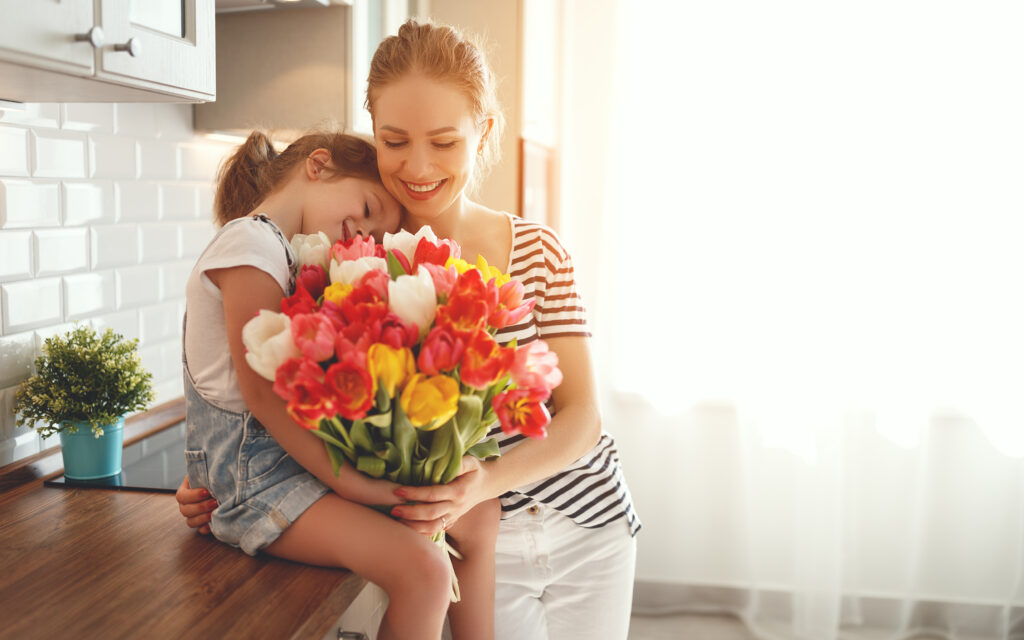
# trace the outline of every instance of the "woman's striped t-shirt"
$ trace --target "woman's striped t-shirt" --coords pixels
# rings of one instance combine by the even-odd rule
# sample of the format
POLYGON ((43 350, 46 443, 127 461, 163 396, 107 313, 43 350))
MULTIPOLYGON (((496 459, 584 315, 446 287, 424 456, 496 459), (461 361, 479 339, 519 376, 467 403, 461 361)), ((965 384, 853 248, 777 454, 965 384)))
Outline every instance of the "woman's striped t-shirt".
MULTIPOLYGON (((498 331, 496 339, 503 344, 515 339, 520 346, 536 340, 567 336, 590 337, 583 304, 576 288, 571 258, 553 231, 546 226, 509 215, 513 238, 513 245, 508 273, 524 285, 526 299, 536 299, 533 313, 518 324, 498 331)), ((502 517, 507 518, 539 502, 554 508, 584 528, 598 528, 624 518, 634 536, 641 526, 622 472, 618 451, 612 436, 603 432, 597 445, 581 458, 552 476, 501 495, 502 517)), ((507 436, 496 425, 488 435, 497 438, 501 451, 508 451, 526 438, 522 435, 507 436)), ((557 409, 549 399, 548 407, 553 416, 557 409)))

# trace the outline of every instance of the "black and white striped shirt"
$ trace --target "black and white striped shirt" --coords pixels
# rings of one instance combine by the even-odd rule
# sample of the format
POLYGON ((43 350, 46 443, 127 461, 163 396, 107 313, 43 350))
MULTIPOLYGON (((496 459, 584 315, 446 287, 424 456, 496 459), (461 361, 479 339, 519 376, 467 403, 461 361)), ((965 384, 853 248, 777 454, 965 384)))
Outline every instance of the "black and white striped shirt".
MULTIPOLYGON (((520 346, 541 338, 571 336, 589 337, 585 309, 576 289, 572 260, 553 231, 544 225, 510 216, 513 234, 513 246, 508 273, 524 285, 526 299, 536 299, 534 311, 520 323, 500 330, 495 338, 503 344, 515 339, 520 346)), ((604 433, 594 448, 574 463, 549 477, 501 495, 502 517, 507 518, 539 502, 554 508, 584 528, 598 528, 625 517, 633 535, 641 528, 623 473, 614 439, 608 433, 604 433)), ((487 434, 497 438, 501 451, 506 452, 525 439, 523 435, 506 436, 497 425, 487 434)), ((553 416, 556 410, 550 399, 547 405, 553 416)))

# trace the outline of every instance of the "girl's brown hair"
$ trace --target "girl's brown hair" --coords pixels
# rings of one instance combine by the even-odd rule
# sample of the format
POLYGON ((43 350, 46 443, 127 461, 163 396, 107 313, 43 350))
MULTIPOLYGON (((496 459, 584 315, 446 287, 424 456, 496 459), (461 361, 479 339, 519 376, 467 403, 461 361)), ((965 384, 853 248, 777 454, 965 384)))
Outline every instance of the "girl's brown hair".
POLYGON ((299 137, 278 155, 267 133, 255 129, 235 152, 222 163, 218 175, 214 207, 215 221, 220 225, 251 213, 258 204, 277 188, 317 149, 325 149, 330 153, 332 166, 324 168, 334 175, 327 178, 354 177, 380 181, 375 146, 360 137, 336 132, 316 132, 299 137))
POLYGON ((380 89, 410 73, 418 72, 428 77, 449 83, 461 91, 468 97, 475 120, 480 123, 487 118, 493 118, 493 124, 483 148, 478 157, 478 168, 484 172, 500 158, 500 139, 504 121, 497 95, 495 77, 486 60, 481 46, 451 26, 408 20, 399 29, 397 35, 385 38, 378 47, 370 64, 365 105, 373 118, 375 100, 380 89))

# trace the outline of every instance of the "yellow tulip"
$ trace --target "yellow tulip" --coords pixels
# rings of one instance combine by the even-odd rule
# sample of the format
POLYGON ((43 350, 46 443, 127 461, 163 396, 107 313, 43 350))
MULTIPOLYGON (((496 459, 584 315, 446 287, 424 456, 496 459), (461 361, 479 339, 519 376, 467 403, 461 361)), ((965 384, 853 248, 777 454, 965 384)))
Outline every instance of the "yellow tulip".
POLYGON ((335 282, 326 287, 323 295, 325 300, 328 300, 335 304, 340 305, 343 300, 350 294, 353 289, 352 285, 347 284, 340 282, 335 282))
POLYGON ((378 384, 382 385, 387 392, 389 397, 394 397, 397 389, 401 389, 405 383, 416 371, 416 366, 411 350, 407 348, 395 348, 383 343, 375 343, 369 347, 367 354, 369 372, 374 382, 374 393, 378 384))
POLYGON ((418 372, 407 383, 401 394, 400 401, 401 407, 415 427, 425 430, 433 430, 438 428, 450 419, 458 411, 459 387, 457 380, 445 375, 427 376, 418 372))
POLYGON ((489 265, 486 260, 482 255, 478 255, 476 267, 481 273, 485 283, 494 278, 498 287, 510 281, 510 276, 496 267, 489 265))
POLYGON ((459 258, 449 257, 444 265, 446 269, 454 265, 457 271, 460 275, 466 272, 466 271, 476 267, 463 259, 459 258))

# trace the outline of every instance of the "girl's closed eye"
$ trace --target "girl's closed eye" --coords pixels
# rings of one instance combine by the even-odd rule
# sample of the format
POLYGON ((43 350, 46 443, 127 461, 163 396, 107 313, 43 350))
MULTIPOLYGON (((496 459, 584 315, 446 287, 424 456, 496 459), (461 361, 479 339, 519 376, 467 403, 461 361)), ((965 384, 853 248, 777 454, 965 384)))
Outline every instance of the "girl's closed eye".
POLYGON ((364 202, 364 219, 369 219, 371 215, 369 204, 367 201, 365 204, 364 202))

